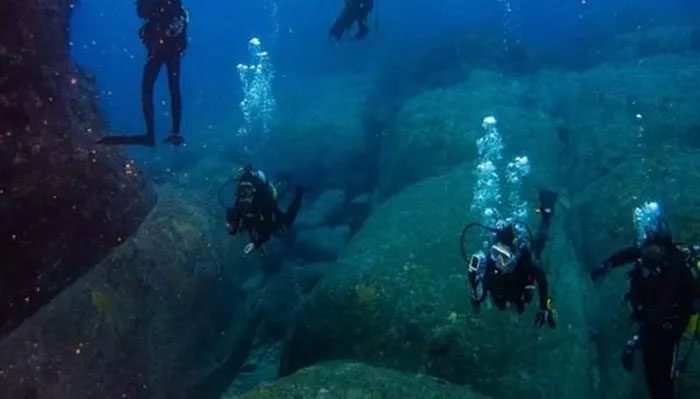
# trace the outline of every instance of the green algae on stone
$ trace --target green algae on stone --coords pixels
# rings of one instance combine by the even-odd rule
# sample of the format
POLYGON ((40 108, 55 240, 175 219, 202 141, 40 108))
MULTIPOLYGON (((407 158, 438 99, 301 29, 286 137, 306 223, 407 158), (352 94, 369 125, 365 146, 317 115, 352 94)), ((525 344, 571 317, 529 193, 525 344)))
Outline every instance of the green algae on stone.
MULTIPOLYGON (((405 371, 426 373, 460 384, 468 383, 480 392, 504 399, 528 397, 584 398, 591 393, 591 360, 585 319, 582 311, 581 268, 573 259, 566 239, 559 237, 545 253, 546 258, 558 254, 557 262, 553 267, 557 272, 550 284, 560 316, 560 326, 555 330, 535 329, 533 321, 537 304, 533 303, 525 314, 519 315, 512 309, 500 313, 486 304, 478 314, 472 311, 465 275, 465 265, 459 254, 458 237, 464 224, 474 218, 469 211, 473 180, 470 165, 462 165, 447 174, 423 181, 400 192, 378 208, 353 238, 342 256, 328 272, 302 307, 297 326, 289 338, 282 361, 282 372, 288 373, 321 360, 351 358, 405 371), (377 318, 357 311, 357 287, 362 287, 364 298, 377 298, 377 318)), ((555 225, 554 234, 562 234, 561 226, 555 225)))
POLYGON ((458 386, 424 375, 408 374, 355 362, 338 361, 315 365, 301 370, 290 376, 271 383, 263 384, 243 394, 222 397, 222 399, 333 399, 337 398, 354 399, 374 398, 379 399, 488 399, 487 397, 476 393, 467 387, 458 386))

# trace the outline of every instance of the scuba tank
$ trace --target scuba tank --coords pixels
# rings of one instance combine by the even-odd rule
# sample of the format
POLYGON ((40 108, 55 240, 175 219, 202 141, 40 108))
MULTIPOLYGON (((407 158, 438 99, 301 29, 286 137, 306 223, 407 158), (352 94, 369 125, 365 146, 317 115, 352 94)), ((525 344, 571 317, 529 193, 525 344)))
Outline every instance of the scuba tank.
POLYGON ((137 10, 137 15, 142 19, 148 19, 153 13, 158 4, 158 0, 137 0, 136 4, 137 10))

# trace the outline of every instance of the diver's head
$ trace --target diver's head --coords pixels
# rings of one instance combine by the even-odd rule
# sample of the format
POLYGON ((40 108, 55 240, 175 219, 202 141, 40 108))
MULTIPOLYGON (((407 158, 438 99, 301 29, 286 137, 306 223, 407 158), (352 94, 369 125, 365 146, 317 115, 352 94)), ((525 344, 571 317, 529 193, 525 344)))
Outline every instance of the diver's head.
POLYGON ((641 246, 649 245, 653 244, 658 245, 666 245, 672 243, 671 234, 671 230, 663 217, 660 205, 656 202, 645 202, 643 205, 634 209, 634 226, 637 231, 637 243, 641 246))
POLYGON ((516 236, 515 228, 513 224, 509 224, 504 227, 496 231, 495 242, 511 248, 513 247, 515 242, 516 236))
POLYGON ((512 271, 516 263, 517 254, 514 246, 516 235, 513 224, 509 224, 496 232, 495 241, 490 250, 490 257, 494 262, 498 269, 504 272, 512 271))
POLYGON ((236 197, 239 204, 248 204, 252 203, 255 193, 255 189, 253 169, 252 164, 247 164, 246 166, 238 168, 235 173, 235 178, 237 181, 236 197))
POLYGON ((657 202, 646 202, 643 206, 635 208, 634 215, 634 221, 637 232, 639 246, 652 245, 667 245, 672 243, 671 231, 668 224, 662 216, 662 212, 661 208, 657 202))

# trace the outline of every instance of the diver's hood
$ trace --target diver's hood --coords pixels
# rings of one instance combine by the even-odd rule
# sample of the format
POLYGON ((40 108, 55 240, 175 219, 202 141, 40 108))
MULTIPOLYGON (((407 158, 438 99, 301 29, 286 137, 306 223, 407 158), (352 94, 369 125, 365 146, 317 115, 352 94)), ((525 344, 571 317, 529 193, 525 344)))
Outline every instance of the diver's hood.
POLYGON ((512 247, 516 238, 514 227, 511 223, 505 227, 497 231, 495 238, 496 242, 503 244, 509 247, 512 247))

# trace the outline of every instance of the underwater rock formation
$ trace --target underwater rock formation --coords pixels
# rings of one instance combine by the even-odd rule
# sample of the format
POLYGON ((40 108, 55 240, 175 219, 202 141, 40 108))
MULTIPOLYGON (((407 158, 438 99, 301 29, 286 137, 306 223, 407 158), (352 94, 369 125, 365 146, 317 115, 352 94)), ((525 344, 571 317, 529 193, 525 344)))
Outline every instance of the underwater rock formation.
POLYGON ((533 177, 543 180, 548 184, 558 182, 573 192, 579 191, 606 172, 639 147, 667 143, 692 148, 700 148, 700 118, 695 111, 700 105, 696 94, 700 89, 695 77, 700 73, 695 56, 688 54, 657 55, 639 60, 600 65, 584 71, 541 70, 529 75, 507 77, 492 71, 472 70, 468 81, 416 95, 405 102, 382 142, 379 190, 384 198, 421 179, 443 173, 458 163, 468 161, 476 155, 474 143, 480 131, 479 122, 485 115, 494 115, 498 120, 506 148, 506 158, 523 153, 532 159, 533 169, 548 168, 549 175, 534 173, 533 177))
POLYGON ((91 80, 69 59, 68 20, 74 1, 11 0, 3 2, 0 20, 0 167, 0 250, 3 264, 0 273, 0 330, 7 332, 46 303, 105 256, 109 250, 123 242, 139 225, 155 201, 155 195, 133 164, 123 158, 119 150, 100 148, 94 143, 104 130, 91 80))
POLYGON ((554 228, 555 237, 545 254, 552 293, 560 317, 558 329, 537 329, 533 326, 535 302, 524 315, 517 315, 513 309, 503 312, 485 307, 477 315, 473 312, 466 280, 466 265, 459 255, 458 238, 463 225, 479 216, 468 214, 473 184, 472 165, 462 165, 447 174, 423 181, 401 192, 376 209, 359 232, 355 235, 339 260, 332 266, 301 308, 298 323, 286 346, 282 361, 282 373, 289 373, 318 361, 339 358, 351 358, 397 369, 434 375, 459 384, 468 383, 481 393, 504 399, 528 397, 592 398, 592 348, 589 343, 581 281, 585 278, 558 226, 554 228))
POLYGON ((544 151, 556 136, 553 121, 545 116, 536 97, 531 101, 525 101, 531 96, 535 96, 537 84, 528 77, 504 79, 503 75, 490 71, 478 70, 472 72, 468 81, 451 86, 422 93, 408 100, 398 113, 394 124, 382 141, 379 184, 379 190, 382 197, 390 196, 408 185, 429 177, 445 173, 458 164, 472 160, 476 155, 475 141, 482 135, 481 120, 489 115, 495 115, 503 134, 506 151, 505 158, 525 154, 533 159, 533 167, 537 168, 538 163, 550 163, 551 155, 544 151), (541 138, 538 146, 532 146, 529 142, 534 135, 541 138))
POLYGON ((295 241, 296 249, 305 259, 316 261, 334 261, 346 246, 350 236, 350 227, 346 226, 340 226, 336 227, 324 227, 311 230, 304 230, 298 234, 295 241))
POLYGON ((317 228, 330 222, 334 214, 340 212, 346 200, 345 193, 341 190, 332 190, 324 192, 320 195, 308 206, 304 208, 295 222, 295 227, 300 228, 317 228))
POLYGON ((213 370, 217 359, 236 350, 246 352, 251 343, 242 339, 240 323, 249 323, 239 293, 230 287, 222 277, 229 253, 223 243, 229 238, 195 201, 187 200, 187 194, 170 188, 159 190, 160 200, 132 238, 113 251, 91 271, 65 290, 0 342, 0 398, 121 398, 183 397, 185 388, 213 370))
POLYGON ((380 397, 386 399, 488 399, 487 397, 476 393, 467 387, 453 385, 437 379, 422 375, 409 374, 356 362, 344 362, 340 361, 319 364, 299 371, 292 375, 269 384, 263 384, 241 395, 225 395, 221 399, 256 399, 279 398, 315 399, 380 397))

